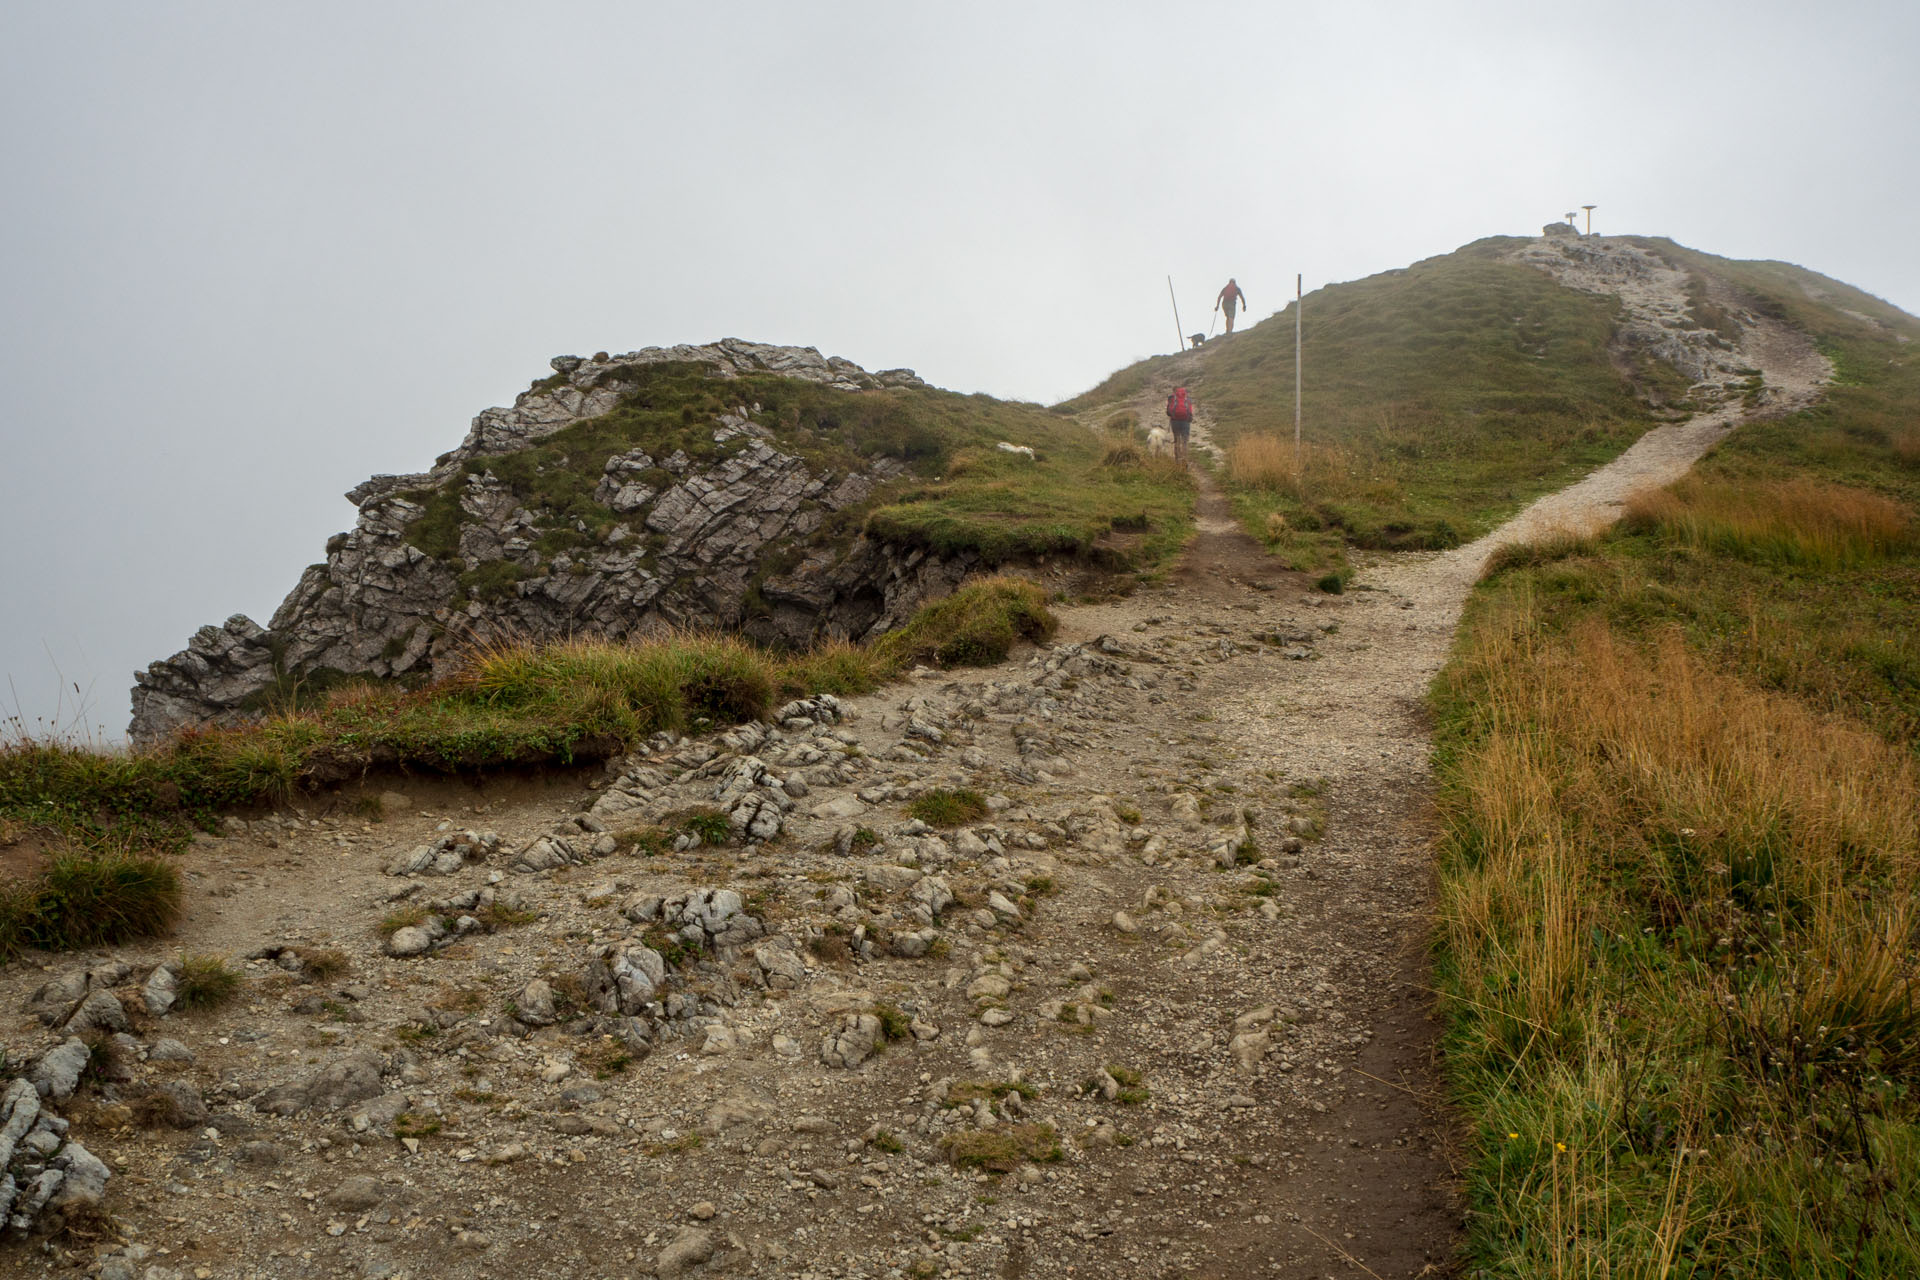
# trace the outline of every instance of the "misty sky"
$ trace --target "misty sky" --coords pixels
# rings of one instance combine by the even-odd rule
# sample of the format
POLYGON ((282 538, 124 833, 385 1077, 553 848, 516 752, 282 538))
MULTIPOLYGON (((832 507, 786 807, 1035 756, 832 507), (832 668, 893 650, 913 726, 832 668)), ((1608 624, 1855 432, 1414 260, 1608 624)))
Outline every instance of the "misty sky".
POLYGON ((1595 230, 1660 234, 1724 256, 1790 259, 1920 311, 1920 5, 1901 3, 1363 3, 574 3, 0 1, 0 717, 121 734, 134 669, 180 649, 196 627, 244 611, 262 622, 354 512, 340 494, 371 473, 419 470, 460 440, 472 415, 544 375, 548 356, 737 337, 814 346, 873 368, 909 366, 940 386, 1052 402, 1176 341, 1164 278, 1172 273, 1188 330, 1205 327, 1215 290, 1237 275, 1257 320, 1282 306, 1299 271, 1308 289, 1406 264, 1492 233, 1528 233, 1572 207, 1596 203, 1595 230))

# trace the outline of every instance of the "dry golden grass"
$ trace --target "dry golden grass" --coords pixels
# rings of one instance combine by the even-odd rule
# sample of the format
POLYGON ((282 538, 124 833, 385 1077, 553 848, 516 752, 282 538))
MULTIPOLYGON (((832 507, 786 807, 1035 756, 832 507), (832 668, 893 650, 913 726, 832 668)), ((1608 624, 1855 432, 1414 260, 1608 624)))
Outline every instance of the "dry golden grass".
POLYGON ((1911 522, 1903 506, 1876 493, 1800 478, 1766 483, 1711 481, 1688 478, 1667 489, 1635 496, 1624 513, 1628 527, 1660 528, 1700 549, 1741 557, 1831 568, 1849 568, 1877 559, 1901 547, 1911 535, 1911 522))
POLYGON ((1248 434, 1233 442, 1228 451, 1229 476, 1236 485, 1273 490, 1299 490, 1303 469, 1306 486, 1315 493, 1348 489, 1354 470, 1354 458, 1347 449, 1324 444, 1304 443, 1297 455, 1293 442, 1275 435, 1248 434))
POLYGON ((1906 464, 1920 466, 1920 426, 1910 426, 1893 432, 1891 446, 1896 459, 1906 464))
MULTIPOLYGON (((1592 619, 1561 641, 1544 641, 1522 605, 1483 623, 1450 680, 1471 691, 1483 728, 1455 765, 1439 920, 1456 1032, 1451 1051, 1487 1143, 1479 1168, 1497 1192, 1503 1220, 1493 1231, 1540 1275, 1666 1274, 1681 1244, 1728 1258, 1767 1248, 1786 1256, 1837 1258, 1854 1245, 1855 1222, 1879 1213, 1873 1181, 1831 1171, 1867 1168, 1860 1144, 1879 1089, 1920 1069, 1920 1008, 1916 1004, 1916 943, 1920 941, 1920 771, 1912 756, 1867 731, 1711 669, 1675 636, 1635 646, 1592 619), (1796 1189, 1817 1181, 1831 1203, 1822 1208, 1796 1189)), ((1889 1235, 1886 1258, 1913 1257, 1889 1235)), ((1878 1137, 1881 1160, 1905 1139, 1878 1137)), ((1901 1274, 1882 1262, 1858 1275, 1901 1274)))

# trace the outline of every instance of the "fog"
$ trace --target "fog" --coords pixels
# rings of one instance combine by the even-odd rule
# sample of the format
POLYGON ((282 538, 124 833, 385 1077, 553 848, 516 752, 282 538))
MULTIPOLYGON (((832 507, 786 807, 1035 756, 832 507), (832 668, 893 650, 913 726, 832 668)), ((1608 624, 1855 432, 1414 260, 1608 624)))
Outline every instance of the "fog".
POLYGON ((1165 280, 1173 276, 1186 329, 1205 328, 1215 290, 1237 276, 1255 321, 1284 305, 1300 272, 1308 289, 1402 265, 1490 234, 1522 234, 1590 202, 1596 231, 1658 234, 1725 256, 1793 260, 1920 311, 1920 256, 1911 230, 1920 150, 1920 10, 1910 4, 1620 4, 1589 10, 1524 3, 1286 5, 415 3, 5 3, 0 6, 0 531, 0 710, 31 731, 120 736, 134 669, 180 649, 196 627, 242 611, 262 621, 353 513, 340 494, 370 473, 418 470, 459 441, 471 416, 545 374, 548 356, 735 337, 807 345, 877 368, 911 366, 936 385, 1051 403, 1176 340, 1165 280))

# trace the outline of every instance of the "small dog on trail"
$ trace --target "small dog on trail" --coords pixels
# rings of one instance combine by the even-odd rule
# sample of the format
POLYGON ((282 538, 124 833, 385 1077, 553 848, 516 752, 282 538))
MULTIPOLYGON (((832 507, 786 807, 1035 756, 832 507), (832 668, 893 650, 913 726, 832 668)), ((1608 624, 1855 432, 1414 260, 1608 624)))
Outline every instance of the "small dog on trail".
POLYGON ((1155 426, 1147 433, 1147 447, 1149 455, 1155 457, 1168 457, 1172 455, 1173 438, 1171 432, 1165 427, 1155 426))

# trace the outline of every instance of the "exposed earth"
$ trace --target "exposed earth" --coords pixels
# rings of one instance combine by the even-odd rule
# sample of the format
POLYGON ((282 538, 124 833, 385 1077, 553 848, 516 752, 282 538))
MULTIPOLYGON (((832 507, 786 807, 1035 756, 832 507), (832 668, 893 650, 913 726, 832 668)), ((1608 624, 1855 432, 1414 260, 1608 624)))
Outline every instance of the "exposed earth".
MULTIPOLYGON (((70 1040, 75 1006, 110 1032, 104 991, 123 1017, 120 1062, 54 1104, 113 1173, 103 1218, 57 1238, 0 1244, 9 1273, 145 1277, 828 1276, 1405 1277, 1448 1273, 1458 1227, 1425 973, 1433 818, 1423 699, 1484 559, 1502 542, 1607 522, 1631 490, 1672 479, 1739 418, 1731 405, 1652 432, 1617 461, 1467 548, 1367 560, 1345 595, 1323 595, 1241 533, 1203 470, 1197 534, 1167 579, 1114 602, 1062 607, 1056 640, 995 669, 918 673, 872 697, 793 704, 773 723, 690 740, 660 739, 602 772, 458 783, 395 780, 230 822, 189 856, 187 917, 170 940, 0 969, 8 1061, 30 1061, 70 1040), (202 953, 231 957, 246 973, 238 999, 211 1011, 168 1010, 157 965, 202 953), (725 842, 637 848, 628 832, 683 828, 695 808, 732 816, 725 842), (939 790, 979 792, 986 811, 909 816, 939 790)), ((1811 350, 1757 324, 1737 360, 1762 370, 1771 407, 1802 404, 1823 372, 1811 350)), ((1154 422, 1166 389, 1150 388, 1137 411, 1154 422)), ((1210 447, 1203 401, 1194 442, 1210 447)))

